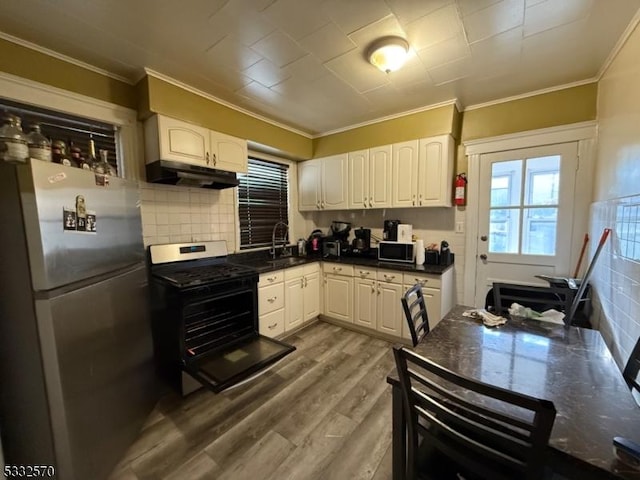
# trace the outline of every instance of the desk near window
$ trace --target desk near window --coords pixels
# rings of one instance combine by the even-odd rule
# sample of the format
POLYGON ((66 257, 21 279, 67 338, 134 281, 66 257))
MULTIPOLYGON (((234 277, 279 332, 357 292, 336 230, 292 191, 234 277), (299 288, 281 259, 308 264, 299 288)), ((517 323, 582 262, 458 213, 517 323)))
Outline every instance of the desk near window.
MULTIPOLYGON (((454 371, 481 381, 554 402, 557 414, 549 443, 549 461, 558 472, 569 478, 613 478, 640 479, 640 471, 634 470, 615 459, 612 446, 613 437, 620 436, 640 441, 640 411, 598 331, 571 327, 568 331, 561 326, 532 320, 512 319, 504 326, 497 328, 486 328, 476 320, 461 315, 469 307, 456 306, 414 350, 418 353, 454 371)), ((393 372, 387 379, 393 387, 394 445, 394 480, 403 479, 404 449, 404 416, 397 374, 393 372)))

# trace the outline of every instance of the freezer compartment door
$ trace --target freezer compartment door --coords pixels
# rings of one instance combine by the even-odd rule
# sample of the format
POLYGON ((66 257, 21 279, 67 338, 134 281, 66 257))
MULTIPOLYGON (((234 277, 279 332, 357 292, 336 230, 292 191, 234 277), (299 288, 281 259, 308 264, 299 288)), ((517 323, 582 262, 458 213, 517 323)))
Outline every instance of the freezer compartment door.
POLYGON ((155 372, 149 314, 147 275, 143 265, 122 274, 83 288, 46 300, 36 300, 36 308, 47 388, 59 478, 74 480, 106 477, 133 441, 159 397, 159 390, 155 372))
POLYGON ((259 335, 255 335, 201 358, 191 360, 183 369, 205 387, 217 393, 222 391, 257 373, 261 370, 273 364, 295 350, 295 347, 286 343, 259 335))
POLYGON ((33 287, 35 291, 49 290, 122 268, 145 260, 137 183, 114 177, 109 177, 108 185, 103 185, 93 172, 32 159, 28 164, 17 166, 17 170, 23 214, 28 243, 33 287))

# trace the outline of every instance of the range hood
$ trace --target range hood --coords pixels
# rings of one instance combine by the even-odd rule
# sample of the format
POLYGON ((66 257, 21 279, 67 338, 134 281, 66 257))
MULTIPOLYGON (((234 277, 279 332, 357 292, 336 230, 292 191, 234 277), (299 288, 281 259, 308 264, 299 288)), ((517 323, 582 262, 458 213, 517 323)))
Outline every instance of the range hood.
POLYGON ((235 187, 239 185, 239 181, 237 180, 236 173, 199 166, 185 163, 163 160, 159 160, 146 165, 146 174, 148 182, 178 185, 190 187, 198 187, 214 189, 222 189, 235 187))

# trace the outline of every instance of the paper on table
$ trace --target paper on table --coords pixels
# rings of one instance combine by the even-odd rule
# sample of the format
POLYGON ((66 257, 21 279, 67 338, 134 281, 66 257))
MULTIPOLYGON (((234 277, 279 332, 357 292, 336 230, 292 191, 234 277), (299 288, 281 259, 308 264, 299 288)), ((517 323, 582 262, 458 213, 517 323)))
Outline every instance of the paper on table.
POLYGON ((463 312, 463 316, 481 319, 485 326, 492 327, 502 325, 508 322, 506 318, 489 313, 486 309, 471 309, 463 312))
POLYGON ((534 319, 548 322, 556 324, 564 324, 563 321, 565 314, 554 309, 550 309, 542 313, 533 310, 530 308, 526 307, 514 302, 508 310, 510 315, 534 319))

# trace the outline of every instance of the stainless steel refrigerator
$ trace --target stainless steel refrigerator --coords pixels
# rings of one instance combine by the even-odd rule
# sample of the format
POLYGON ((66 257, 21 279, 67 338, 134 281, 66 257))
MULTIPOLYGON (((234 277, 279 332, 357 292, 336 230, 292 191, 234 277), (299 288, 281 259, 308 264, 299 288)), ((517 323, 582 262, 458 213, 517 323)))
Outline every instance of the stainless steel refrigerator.
POLYGON ((0 164, 0 430, 6 465, 53 465, 58 478, 64 480, 105 479, 135 437, 158 397, 148 310, 148 288, 137 187, 135 183, 118 178, 104 178, 84 170, 33 160, 24 165, 0 164))

